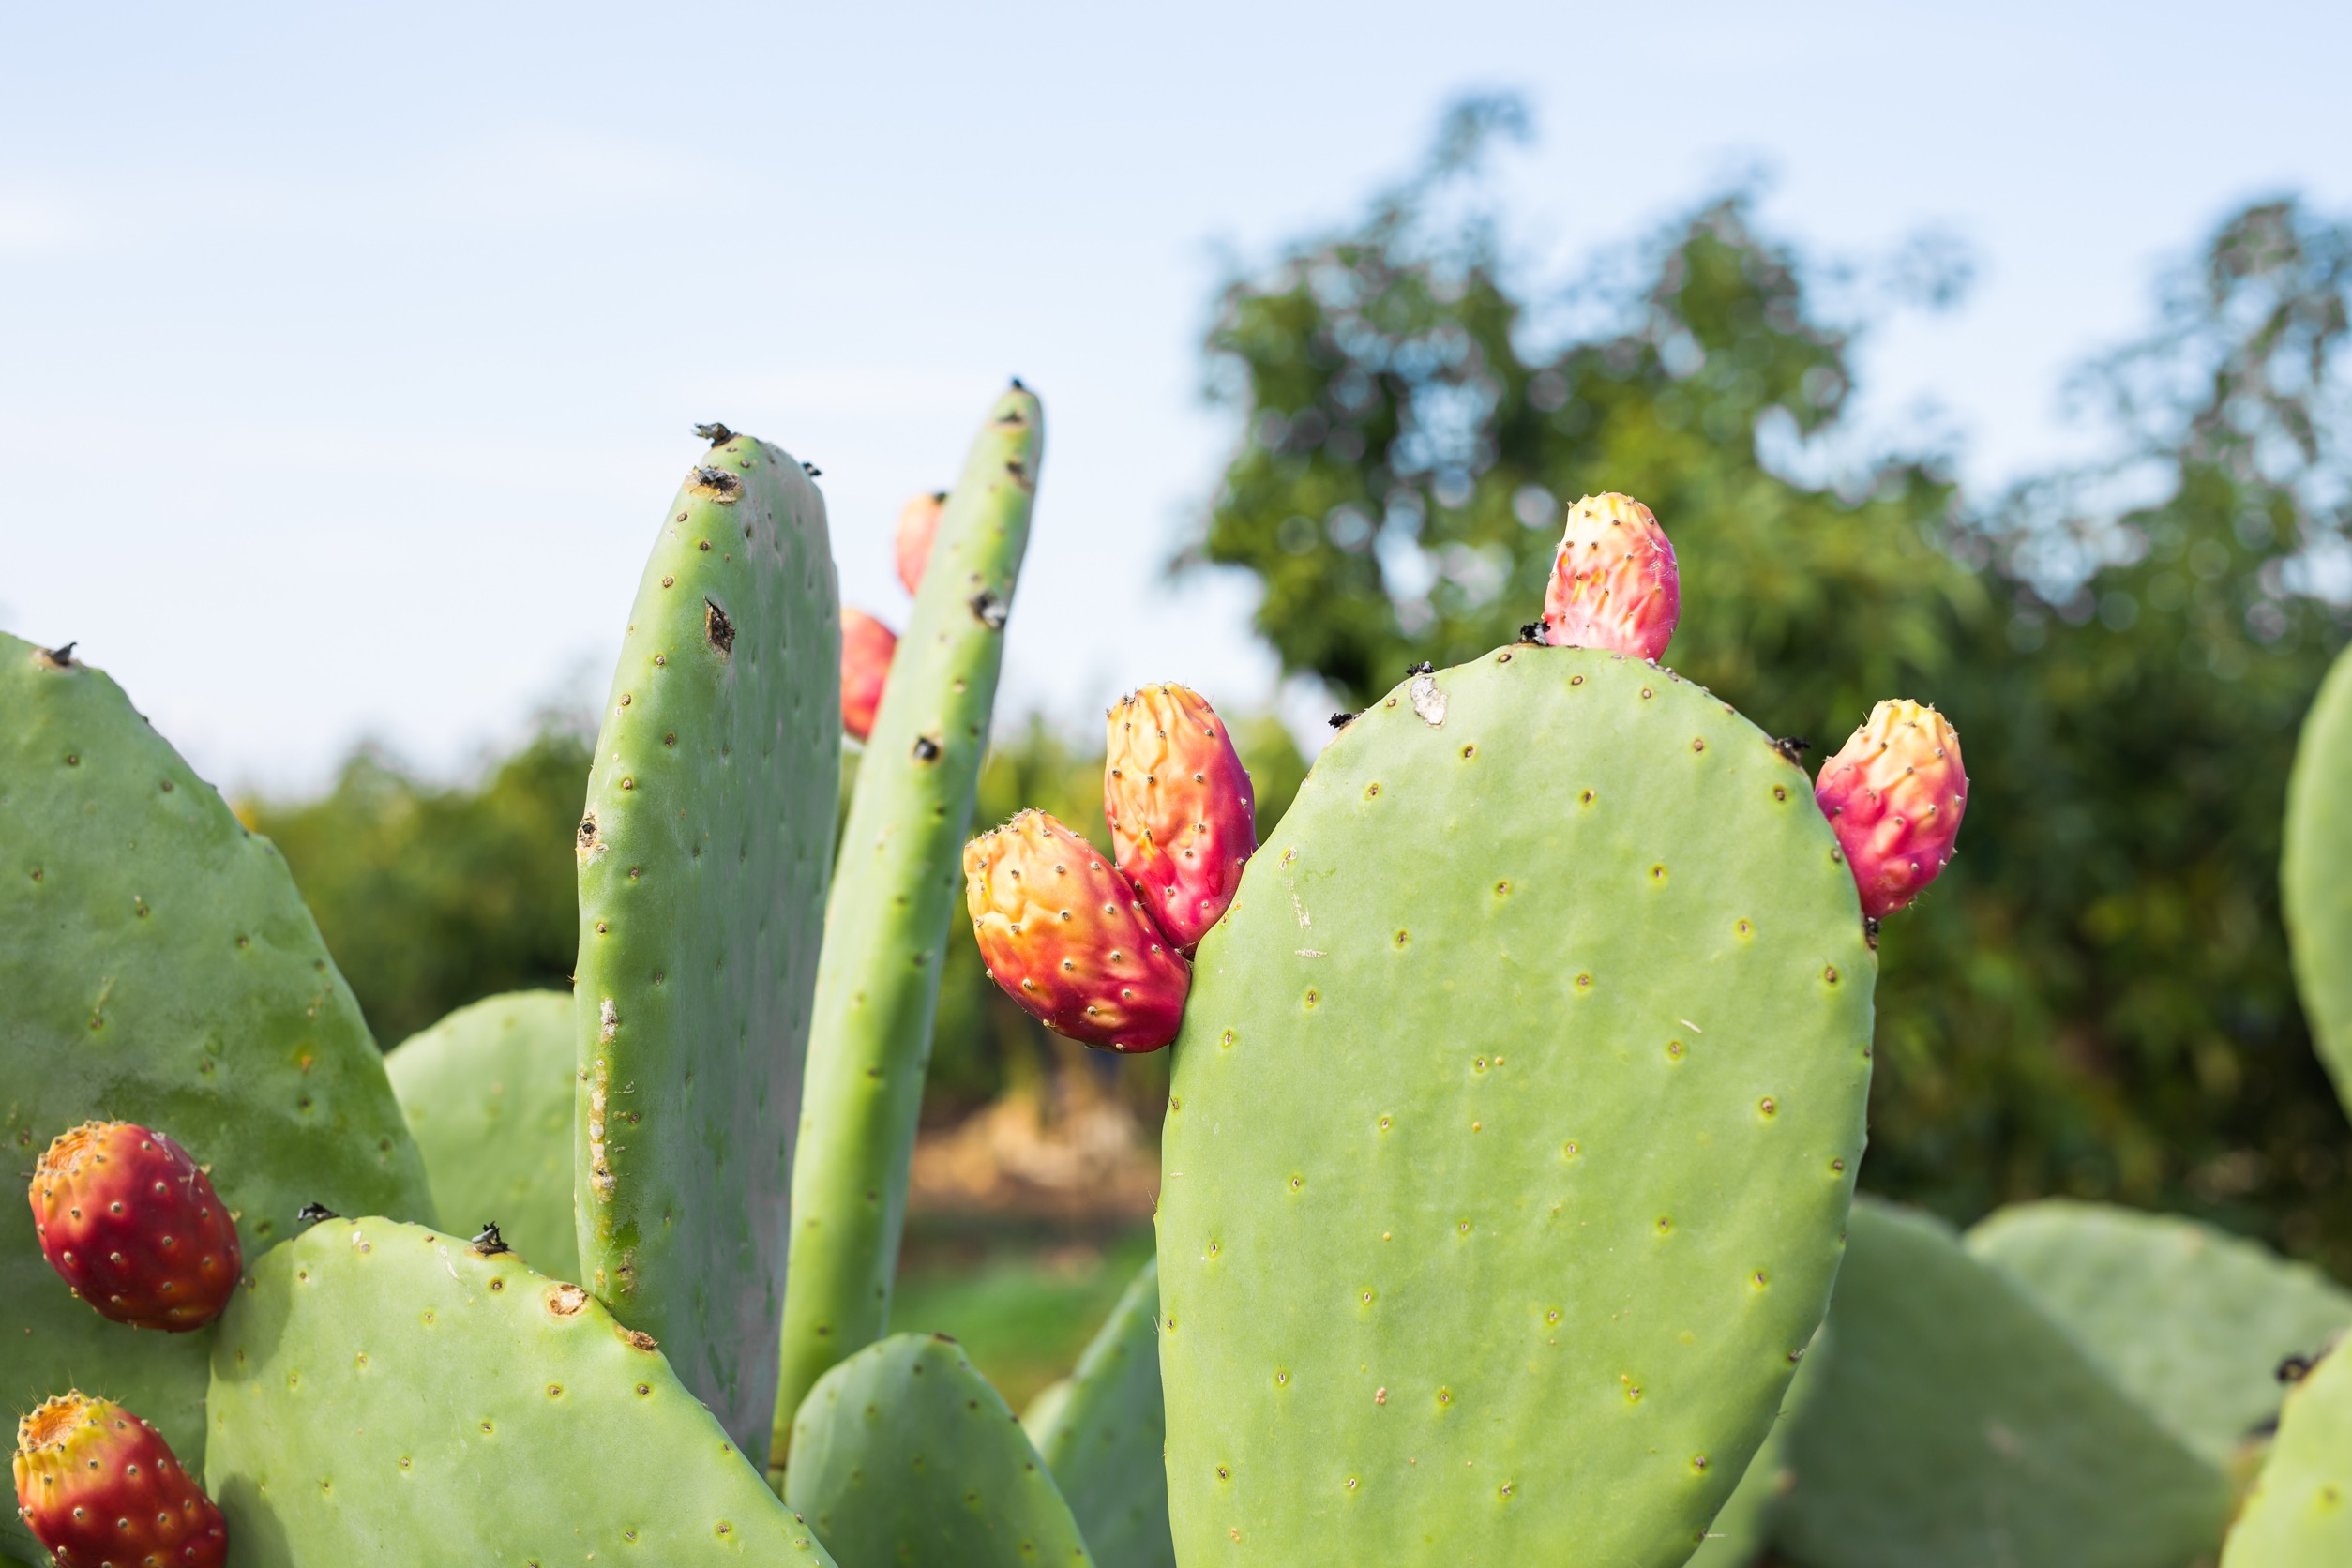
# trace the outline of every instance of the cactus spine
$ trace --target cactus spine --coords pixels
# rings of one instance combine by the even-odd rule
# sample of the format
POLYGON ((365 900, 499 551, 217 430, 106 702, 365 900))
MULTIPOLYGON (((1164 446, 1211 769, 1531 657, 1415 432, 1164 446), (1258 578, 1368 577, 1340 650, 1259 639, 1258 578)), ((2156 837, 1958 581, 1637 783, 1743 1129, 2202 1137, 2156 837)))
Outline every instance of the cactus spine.
POLYGON ((755 1463, 764 1460, 775 1395, 775 1342, 784 1292, 790 1162, 837 810, 839 747, 837 609, 823 502, 794 460, 769 444, 732 434, 690 474, 664 518, 641 582, 604 715, 579 835, 580 942, 576 990, 576 1232, 584 1280, 628 1327, 651 1334, 755 1463))
POLYGON ((950 497, 860 765, 828 911, 792 1193, 792 1289, 786 1305, 780 1385, 775 1407, 776 1447, 780 1459, 800 1401, 827 1368, 878 1337, 885 1328, 923 1078, 927 1065, 942 953, 959 891, 958 852, 969 826, 1003 656, 1003 631, 1025 549, 1043 447, 1042 412, 1036 397, 1017 384, 996 401, 950 497))

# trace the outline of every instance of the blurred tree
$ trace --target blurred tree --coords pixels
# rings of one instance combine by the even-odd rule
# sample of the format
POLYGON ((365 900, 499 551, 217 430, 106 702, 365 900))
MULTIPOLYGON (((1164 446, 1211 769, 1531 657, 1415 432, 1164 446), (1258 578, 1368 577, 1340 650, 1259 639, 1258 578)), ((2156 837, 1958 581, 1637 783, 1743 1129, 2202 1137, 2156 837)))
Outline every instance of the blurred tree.
POLYGON ((550 723, 520 750, 497 763, 478 788, 434 788, 367 747, 354 755, 326 796, 303 804, 244 803, 239 815, 279 846, 381 1046, 387 1049, 457 1007, 488 995, 519 988, 568 989, 577 944, 577 899, 572 840, 584 796, 591 742, 575 729, 550 723))
MULTIPOLYGON (((1415 660, 1459 661, 1496 646, 1538 614, 1566 498, 1613 489, 1648 501, 1677 542, 1685 598, 1671 661, 1772 730, 1835 746, 1880 695, 1934 701, 1961 729, 1975 782, 1962 854, 1941 886, 1886 932, 1869 1185, 1968 1218, 2004 1199, 2058 1191, 2202 1212, 2352 1269, 2352 1188, 2340 1161, 2349 1140, 2293 1004, 2274 894, 2279 814, 2296 723, 2346 624, 2317 574, 2342 560, 2347 475, 2341 440, 2347 235, 2276 204, 2227 223, 2151 341, 2092 369, 2083 384, 2127 436, 2123 461, 2025 486, 1978 514, 1963 512, 1941 457, 1875 454, 1850 420, 1853 332, 1824 322, 1792 254, 1756 235, 1742 198, 1711 202, 1638 256, 1636 274, 1556 292, 1514 287, 1478 192, 1481 148, 1524 123, 1509 101, 1475 100, 1453 113, 1429 165, 1347 233, 1301 245, 1228 287, 1209 339, 1214 387, 1242 414, 1242 437, 1199 536, 1177 566, 1239 566, 1263 585, 1257 623, 1289 671, 1318 674, 1352 708, 1389 689, 1415 660)), ((1897 294, 1948 300, 1965 275, 1930 247, 1897 294)))

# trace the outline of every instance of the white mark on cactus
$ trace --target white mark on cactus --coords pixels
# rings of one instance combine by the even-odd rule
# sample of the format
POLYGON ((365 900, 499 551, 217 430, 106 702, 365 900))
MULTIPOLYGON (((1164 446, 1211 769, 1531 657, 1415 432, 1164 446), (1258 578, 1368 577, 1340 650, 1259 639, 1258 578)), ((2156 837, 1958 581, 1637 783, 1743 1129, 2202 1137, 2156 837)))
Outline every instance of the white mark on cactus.
POLYGON ((1694 1033, 1703 1033, 1703 1030, 1692 1020, 1685 1018, 1678 1020, 1694 1033))
POLYGON ((1296 956, 1305 958, 1319 958, 1328 956, 1324 950, 1306 949, 1296 950, 1296 956))
POLYGON ((614 1038, 617 1031, 617 1011, 615 1002, 611 998, 602 999, 599 1010, 599 1039, 603 1042, 610 1042, 614 1038))
POLYGON ((1440 727, 1446 716, 1448 700, 1445 693, 1439 688, 1432 674, 1421 673, 1414 676, 1409 687, 1409 694, 1414 713, 1431 727, 1440 727))

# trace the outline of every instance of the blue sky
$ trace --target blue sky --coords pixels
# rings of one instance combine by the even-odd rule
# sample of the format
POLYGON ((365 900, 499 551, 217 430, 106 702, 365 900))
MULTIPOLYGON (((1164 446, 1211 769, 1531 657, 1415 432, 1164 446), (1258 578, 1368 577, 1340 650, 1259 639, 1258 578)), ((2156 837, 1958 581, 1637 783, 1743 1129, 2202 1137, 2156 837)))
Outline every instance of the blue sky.
POLYGON ((50 642, 78 638, 207 775, 232 787, 309 788, 364 734, 445 776, 519 733, 538 703, 600 693, 651 532, 707 417, 759 432, 823 467, 845 599, 902 621, 886 538, 898 502, 952 476, 972 427, 1009 372, 1046 396, 1048 446, 1034 539, 1009 645, 1007 702, 1073 721, 1139 680, 1184 678, 1238 709, 1275 694, 1240 583, 1167 584, 1159 565, 1213 489, 1231 420, 1200 401, 1199 336, 1225 263, 1343 219, 1417 158, 1441 105, 1466 88, 1515 88, 1533 107, 1539 140, 1500 167, 1516 244, 1543 267, 1638 238, 1747 168, 1768 167, 1766 222, 1818 255, 1871 256, 1932 224, 1970 244, 1980 282, 1959 312, 1893 324, 1866 346, 1864 417, 1891 426, 1930 398, 1963 439, 1964 473, 1987 485, 2080 444, 2056 417, 2064 367, 2146 323, 2156 272, 2238 201, 2287 189, 2352 211, 2352 10, 2339 7, 1743 5, 1241 6, 1203 0, 1178 9, 1066 6, 668 8, 533 6, 10 8, 0 11, 0 626, 50 642))

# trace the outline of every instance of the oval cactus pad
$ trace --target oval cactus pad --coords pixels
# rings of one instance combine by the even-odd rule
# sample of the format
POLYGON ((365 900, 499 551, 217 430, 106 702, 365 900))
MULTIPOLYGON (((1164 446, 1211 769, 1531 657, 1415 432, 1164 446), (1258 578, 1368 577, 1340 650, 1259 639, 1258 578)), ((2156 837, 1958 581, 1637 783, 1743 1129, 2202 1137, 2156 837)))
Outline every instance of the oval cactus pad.
POLYGON ((1180 1559, 1236 1562, 1681 1564, 1738 1482, 1827 1303, 1863 1139, 1875 967, 1854 886, 1803 774, 1726 704, 1658 666, 1604 651, 1521 646, 1413 680, 1341 731, 1246 873, 1234 907, 1204 941, 1173 1072, 1158 1226, 1170 1500, 1180 1559))

